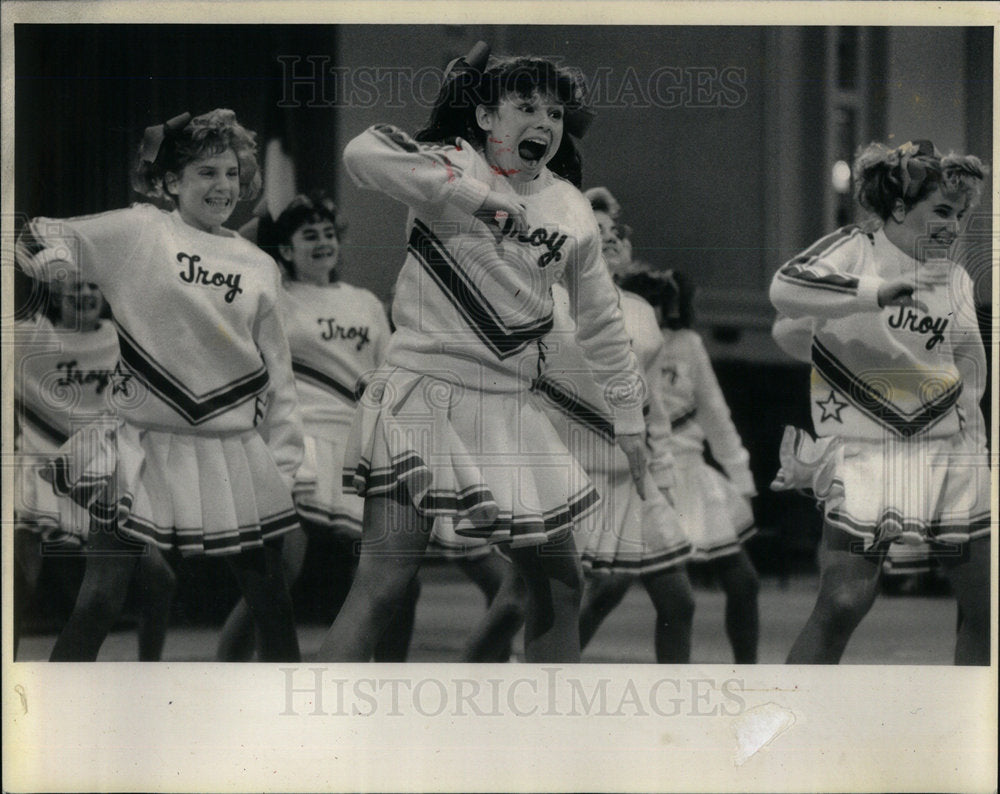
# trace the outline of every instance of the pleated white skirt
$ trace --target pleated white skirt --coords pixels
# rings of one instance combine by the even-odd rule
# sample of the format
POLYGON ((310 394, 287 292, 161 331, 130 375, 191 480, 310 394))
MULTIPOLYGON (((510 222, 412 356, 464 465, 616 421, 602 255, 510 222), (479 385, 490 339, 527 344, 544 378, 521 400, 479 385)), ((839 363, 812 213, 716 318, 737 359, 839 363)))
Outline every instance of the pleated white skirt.
POLYGON ((345 490, 352 489, 363 497, 384 494, 402 488, 417 511, 426 516, 451 519, 456 535, 496 542, 510 542, 513 547, 538 545, 573 529, 575 524, 596 507, 600 499, 583 469, 566 449, 536 399, 530 392, 494 393, 461 386, 440 378, 386 365, 378 371, 362 397, 348 443, 345 464, 345 490))
POLYGON ((176 548, 186 555, 226 555, 261 546, 265 540, 286 533, 298 525, 291 495, 263 438, 254 430, 228 435, 195 435, 144 429, 123 422, 90 425, 72 436, 41 474, 60 498, 88 507, 89 526, 73 526, 74 532, 115 531, 165 549, 176 548))

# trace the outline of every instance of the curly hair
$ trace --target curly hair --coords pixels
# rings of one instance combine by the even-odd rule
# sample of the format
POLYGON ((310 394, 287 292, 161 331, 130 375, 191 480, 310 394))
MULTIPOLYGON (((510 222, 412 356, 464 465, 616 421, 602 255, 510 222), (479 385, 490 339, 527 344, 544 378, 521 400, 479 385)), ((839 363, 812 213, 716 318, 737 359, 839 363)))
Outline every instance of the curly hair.
MULTIPOLYGON (((447 77, 437 97, 426 126, 415 134, 415 139, 422 142, 451 143, 457 138, 463 138, 481 148, 485 145, 486 134, 476 121, 476 107, 480 104, 494 111, 504 98, 513 95, 526 98, 535 93, 552 96, 568 110, 583 108, 584 86, 582 75, 578 70, 560 66, 548 59, 530 56, 508 57, 493 56, 483 72, 460 63, 447 77)), ((550 170, 580 187, 582 180, 582 160, 571 136, 564 133, 559 148, 547 165, 550 170)))
POLYGON ((164 186, 164 177, 168 173, 180 174, 184 167, 195 161, 220 154, 230 149, 236 154, 239 168, 240 200, 251 199, 259 194, 262 182, 257 157, 256 134, 240 125, 233 110, 216 109, 192 119, 186 126, 178 130, 165 129, 162 142, 153 162, 144 159, 141 147, 131 182, 137 192, 150 197, 176 199, 164 186))
POLYGON ((965 196, 969 208, 974 207, 980 199, 984 180, 990 168, 976 156, 951 153, 942 156, 930 141, 913 141, 892 149, 876 141, 860 149, 852 166, 857 201, 865 209, 875 214, 884 221, 892 214, 898 200, 902 200, 907 211, 937 189, 952 201, 965 196))

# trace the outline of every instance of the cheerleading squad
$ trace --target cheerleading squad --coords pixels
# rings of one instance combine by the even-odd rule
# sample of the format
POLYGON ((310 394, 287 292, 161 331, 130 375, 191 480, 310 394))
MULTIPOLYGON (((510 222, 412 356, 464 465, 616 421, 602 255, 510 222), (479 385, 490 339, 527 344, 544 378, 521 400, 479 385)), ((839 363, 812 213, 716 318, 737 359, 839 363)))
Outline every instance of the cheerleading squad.
MULTIPOLYGON (((347 144, 343 165, 356 184, 407 205, 407 244, 389 319, 375 295, 341 281, 337 268, 345 224, 325 193, 303 195, 241 235, 224 227, 238 201, 252 199, 261 186, 254 136, 227 110, 178 117, 146 131, 134 169, 133 188, 174 204, 171 213, 146 204, 86 217, 29 221, 17 241, 18 268, 59 296, 59 310, 21 321, 16 330, 23 352, 17 383, 23 477, 18 508, 17 563, 29 584, 37 581, 41 556, 53 543, 83 546, 87 566, 73 610, 52 651, 51 660, 93 660, 120 613, 134 577, 143 596, 139 658, 159 659, 175 582, 169 555, 213 555, 225 559, 242 592, 219 637, 218 660, 297 661, 300 657, 289 589, 301 571, 310 541, 323 536, 330 573, 352 582, 318 653, 322 661, 403 661, 412 634, 421 562, 436 555, 454 559, 490 604, 462 653, 466 661, 505 661, 520 630, 528 662, 572 662, 637 579, 655 607, 654 648, 659 662, 689 662, 695 602, 685 563, 692 558, 710 565, 726 595, 725 628, 737 664, 757 661, 759 580, 743 544, 754 532, 750 463, 692 320, 693 286, 683 274, 637 264, 618 202, 605 187, 580 192, 584 168, 575 144, 591 121, 577 74, 544 58, 493 58, 483 43, 452 63, 426 126, 414 134, 377 124, 347 144)), ((941 560, 961 609, 955 663, 989 663, 989 471, 982 414, 985 365, 969 277, 946 257, 981 190, 987 168, 974 156, 942 155, 926 140, 893 149, 871 144, 854 164, 858 199, 875 221, 835 231, 778 269, 771 287, 777 341, 791 356, 812 363, 813 432, 787 428, 774 488, 811 490, 825 512, 817 606, 788 656, 791 663, 835 663, 875 597, 886 557, 903 544, 941 560)))

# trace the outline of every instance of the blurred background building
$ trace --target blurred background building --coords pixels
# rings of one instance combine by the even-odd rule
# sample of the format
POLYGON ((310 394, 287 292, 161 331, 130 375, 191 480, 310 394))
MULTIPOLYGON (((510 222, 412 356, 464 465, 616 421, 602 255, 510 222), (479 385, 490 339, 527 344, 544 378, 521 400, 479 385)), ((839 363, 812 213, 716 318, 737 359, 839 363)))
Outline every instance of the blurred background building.
MULTIPOLYGON (((682 269, 699 284, 698 321, 751 458, 759 491, 756 511, 763 531, 751 550, 762 571, 783 574, 812 556, 821 520, 810 499, 768 493, 783 424, 809 425, 807 368, 786 359, 768 336, 773 314, 765 292, 777 266, 826 232, 856 219, 847 167, 859 144, 930 137, 940 149, 975 153, 989 159, 992 151, 993 33, 992 28, 932 27, 746 27, 385 25, 205 25, 18 25, 15 29, 15 191, 18 216, 69 216, 103 211, 137 201, 129 186, 128 167, 144 128, 186 111, 228 107, 265 142, 281 139, 299 190, 332 186, 349 226, 341 275, 387 298, 405 253, 405 207, 356 188, 341 168, 340 153, 348 140, 375 122, 390 122, 412 131, 423 125, 446 63, 483 38, 499 53, 557 56, 582 70, 598 116, 582 145, 585 186, 606 185, 621 201, 637 257, 657 267, 682 269)), ((988 190, 959 255, 975 281, 987 345, 991 318, 993 210, 988 190)), ((238 209, 230 224, 235 229, 251 218, 252 204, 238 209)))

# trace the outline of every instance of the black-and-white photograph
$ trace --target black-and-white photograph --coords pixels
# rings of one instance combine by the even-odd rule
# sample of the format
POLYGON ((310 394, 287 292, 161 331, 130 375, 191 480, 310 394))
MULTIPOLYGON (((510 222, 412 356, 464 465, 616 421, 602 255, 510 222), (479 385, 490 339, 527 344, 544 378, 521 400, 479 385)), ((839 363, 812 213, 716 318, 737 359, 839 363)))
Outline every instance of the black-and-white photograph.
POLYGON ((64 4, 12 3, 4 25, 3 272, 4 682, 5 790, 747 790, 996 790, 996 607, 991 570, 994 280, 997 242, 994 137, 995 9, 964 3, 965 16, 915 4, 851 3, 866 13, 723 15, 686 5, 678 20, 622 5, 553 4, 535 21, 467 3, 419 18, 403 3, 368 19, 330 4, 165 4, 159 16, 97 2, 75 17, 64 4), (268 758, 254 726, 281 748, 268 758), (74 738, 54 747, 64 719, 74 738))

